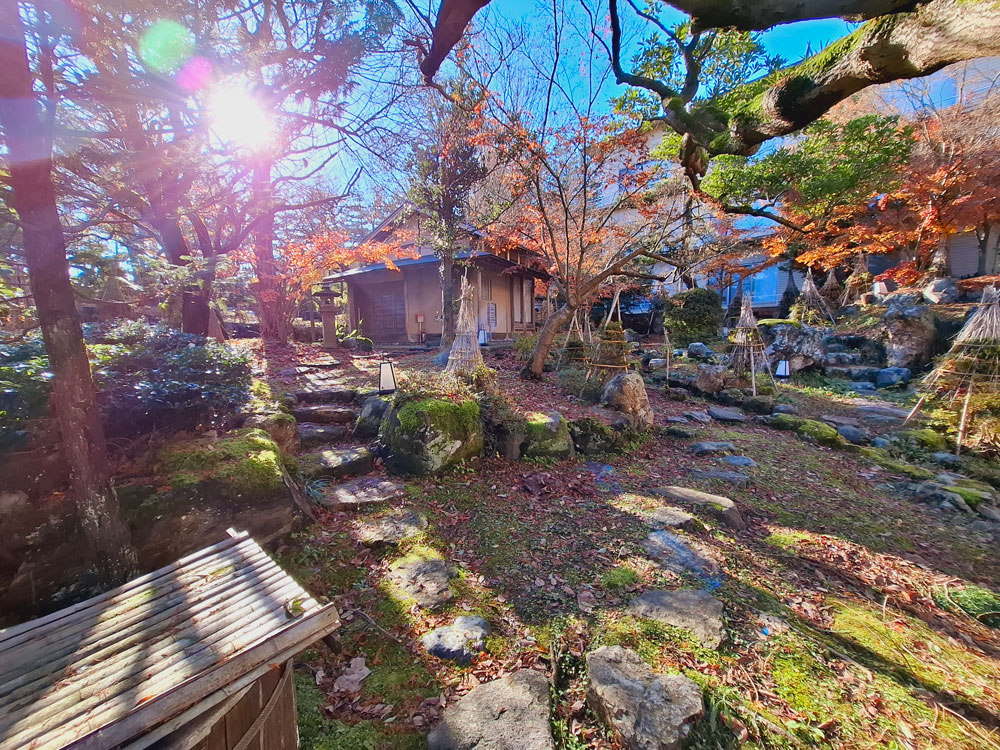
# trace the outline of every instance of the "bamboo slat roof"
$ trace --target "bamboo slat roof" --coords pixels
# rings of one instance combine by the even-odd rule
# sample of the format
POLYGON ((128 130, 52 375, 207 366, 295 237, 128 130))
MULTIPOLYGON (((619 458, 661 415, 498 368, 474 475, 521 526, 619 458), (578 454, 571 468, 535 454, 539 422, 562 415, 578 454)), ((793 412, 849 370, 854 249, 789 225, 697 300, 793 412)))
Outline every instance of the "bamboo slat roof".
POLYGON ((273 562, 255 541, 243 532, 111 591, 52 614, 0 632, 0 750, 53 750, 66 747, 109 750, 185 712, 195 716, 221 701, 228 685, 258 677, 340 625, 334 606, 321 606, 273 562))

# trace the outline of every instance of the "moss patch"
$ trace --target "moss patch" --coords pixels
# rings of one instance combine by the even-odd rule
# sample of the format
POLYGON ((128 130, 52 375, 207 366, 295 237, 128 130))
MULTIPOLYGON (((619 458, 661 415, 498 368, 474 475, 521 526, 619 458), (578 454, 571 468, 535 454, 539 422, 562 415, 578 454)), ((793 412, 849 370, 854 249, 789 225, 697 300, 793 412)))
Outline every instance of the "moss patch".
POLYGON ((832 447, 846 447, 846 442, 838 433, 836 429, 826 423, 787 414, 776 414, 769 420, 769 424, 775 429, 794 432, 802 437, 809 439, 821 445, 832 447))
POLYGON ((906 476, 915 480, 923 480, 932 479, 937 475, 932 471, 923 467, 917 466, 893 459, 883 450, 879 448, 864 447, 859 450, 860 454, 890 472, 906 476))
POLYGON ((969 585, 962 588, 947 591, 940 589, 934 593, 934 598, 938 605, 952 611, 958 609, 989 626, 995 628, 1000 628, 1000 596, 990 590, 974 585, 969 585))
POLYGON ((171 446, 160 452, 157 462, 159 470, 169 476, 169 480, 174 489, 184 489, 206 482, 216 482, 232 494, 245 499, 260 499, 284 490, 281 456, 277 445, 262 429, 239 430, 228 437, 217 440, 201 439, 171 446))
POLYGON ((620 565, 604 572, 601 577, 601 585, 606 589, 612 590, 623 589, 636 583, 639 579, 639 575, 633 569, 623 565, 620 565))

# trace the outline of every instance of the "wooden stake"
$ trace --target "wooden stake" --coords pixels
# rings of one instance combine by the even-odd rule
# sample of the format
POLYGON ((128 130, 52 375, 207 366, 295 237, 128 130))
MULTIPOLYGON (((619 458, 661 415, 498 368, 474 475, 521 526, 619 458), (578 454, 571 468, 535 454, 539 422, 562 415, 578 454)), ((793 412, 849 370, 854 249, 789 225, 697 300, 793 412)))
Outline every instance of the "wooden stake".
POLYGON ((971 384, 965 398, 962 413, 957 440, 956 451, 956 456, 960 454, 966 431, 968 409, 972 391, 971 384))
POLYGON ((918 412, 928 396, 922 395, 916 404, 905 419, 902 426, 906 426, 911 420, 918 412))

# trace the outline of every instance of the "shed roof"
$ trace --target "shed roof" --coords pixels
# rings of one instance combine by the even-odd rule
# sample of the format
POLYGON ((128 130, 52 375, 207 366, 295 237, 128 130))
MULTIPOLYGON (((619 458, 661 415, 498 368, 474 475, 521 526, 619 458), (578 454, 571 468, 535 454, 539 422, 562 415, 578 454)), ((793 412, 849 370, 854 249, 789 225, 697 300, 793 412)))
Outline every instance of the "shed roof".
POLYGON ((52 614, 0 632, 0 750, 53 750, 66 747, 108 750, 139 737, 131 748, 151 744, 155 727, 177 717, 195 719, 340 624, 334 605, 321 606, 273 561, 245 531, 234 536, 111 591, 52 614))
MULTIPOLYGON (((536 278, 548 279, 548 274, 514 262, 491 253, 464 250, 455 254, 455 260, 466 261, 473 263, 494 265, 498 267, 515 269, 522 274, 536 278)), ((346 270, 341 272, 329 274, 324 278, 322 283, 326 284, 387 269, 387 263, 375 263, 346 270)), ((436 265, 440 262, 437 256, 430 254, 414 258, 402 258, 392 262, 401 272, 409 268, 423 266, 436 265)))

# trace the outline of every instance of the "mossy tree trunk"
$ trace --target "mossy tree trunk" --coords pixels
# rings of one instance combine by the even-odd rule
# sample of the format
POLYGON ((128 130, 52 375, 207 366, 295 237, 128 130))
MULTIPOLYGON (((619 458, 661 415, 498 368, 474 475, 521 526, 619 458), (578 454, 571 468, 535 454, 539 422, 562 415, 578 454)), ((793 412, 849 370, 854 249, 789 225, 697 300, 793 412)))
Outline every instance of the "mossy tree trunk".
POLYGON ((102 576, 108 585, 120 584, 136 573, 137 561, 127 528, 120 515, 117 499, 111 480, 111 468, 92 375, 69 277, 69 269, 51 172, 52 164, 49 142, 38 114, 18 4, 13 0, 0 0, 0 24, 6 31, 0 44, 0 122, 6 142, 13 207, 22 225, 23 245, 38 317, 54 377, 53 400, 82 526, 95 552, 102 576))

